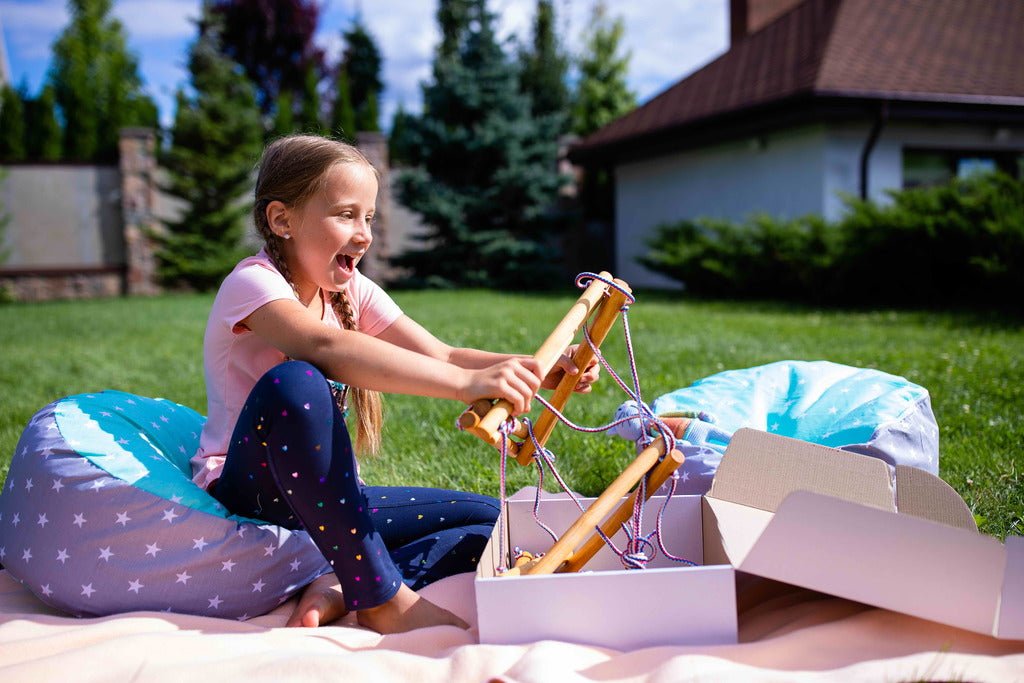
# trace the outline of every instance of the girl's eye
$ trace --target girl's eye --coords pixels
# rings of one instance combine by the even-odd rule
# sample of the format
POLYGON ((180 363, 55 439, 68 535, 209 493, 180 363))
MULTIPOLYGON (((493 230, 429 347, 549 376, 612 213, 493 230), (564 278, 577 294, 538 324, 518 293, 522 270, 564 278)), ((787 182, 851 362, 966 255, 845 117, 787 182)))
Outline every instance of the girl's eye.
POLYGON ((366 217, 366 221, 367 225, 373 225, 375 221, 376 217, 375 215, 371 214, 366 217))

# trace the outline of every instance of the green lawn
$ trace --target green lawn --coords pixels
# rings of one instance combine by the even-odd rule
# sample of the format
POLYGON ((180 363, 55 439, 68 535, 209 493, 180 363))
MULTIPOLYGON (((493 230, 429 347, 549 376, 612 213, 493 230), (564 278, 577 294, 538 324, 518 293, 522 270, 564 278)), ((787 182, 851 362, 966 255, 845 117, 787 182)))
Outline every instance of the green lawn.
MULTIPOLYGON (((826 359, 850 365, 872 367, 905 377, 928 388, 941 430, 941 476, 963 495, 986 532, 999 536, 1024 533, 1024 423, 1021 419, 1024 391, 1024 332, 1019 321, 1005 322, 995 315, 889 311, 835 312, 768 304, 693 302, 664 295, 642 295, 629 313, 644 392, 649 400, 715 372, 787 359, 826 359)), ((63 395, 108 388, 168 398, 205 412, 200 344, 211 297, 183 295, 133 299, 0 306, 0 467, 4 475, 22 427, 37 409, 63 395)), ((389 396, 384 456, 364 464, 364 476, 373 483, 432 485, 497 493, 498 482, 497 454, 454 427, 461 405, 415 397, 389 396)), ((404 310, 449 343, 518 352, 533 352, 576 296, 568 286, 563 295, 512 295, 478 291, 440 292, 400 292, 395 295, 404 310)), ((549 445, 558 456, 559 467, 574 489, 594 495, 627 463, 633 450, 626 442, 601 435, 584 436, 559 427, 549 445)), ((605 380, 590 396, 578 396, 569 403, 569 414, 580 423, 605 423, 624 397, 613 383, 605 380)), ((622 336, 616 329, 604 347, 615 367, 626 368, 622 336)), ((510 477, 511 491, 534 480, 531 471, 515 466, 510 477)))

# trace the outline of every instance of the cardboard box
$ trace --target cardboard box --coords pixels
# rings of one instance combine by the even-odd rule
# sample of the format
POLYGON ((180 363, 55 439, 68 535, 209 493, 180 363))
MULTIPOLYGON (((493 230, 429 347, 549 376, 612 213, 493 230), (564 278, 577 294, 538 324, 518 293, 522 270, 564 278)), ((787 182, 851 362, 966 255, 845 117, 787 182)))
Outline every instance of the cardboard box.
MULTIPOLYGON (((672 644, 736 643, 736 570, 1000 638, 1024 640, 1024 538, 1008 537, 1006 544, 977 533, 973 518, 960 496, 943 481, 923 471, 900 466, 893 469, 880 460, 744 428, 734 435, 708 495, 674 497, 667 507, 663 525, 669 550, 703 565, 683 568, 660 557, 645 570, 622 570, 611 550, 603 549, 582 573, 515 577, 495 576, 500 531, 497 527, 478 568, 476 591, 481 643, 520 643, 551 639, 622 649, 672 644)), ((533 519, 533 493, 526 489, 508 500, 509 551, 517 545, 531 551, 550 547, 552 541, 533 519)), ((580 514, 566 495, 545 497, 539 517, 559 534, 580 514)), ((645 530, 651 530, 662 499, 653 496, 646 509, 645 530)), ((623 534, 614 537, 621 548, 623 534)))

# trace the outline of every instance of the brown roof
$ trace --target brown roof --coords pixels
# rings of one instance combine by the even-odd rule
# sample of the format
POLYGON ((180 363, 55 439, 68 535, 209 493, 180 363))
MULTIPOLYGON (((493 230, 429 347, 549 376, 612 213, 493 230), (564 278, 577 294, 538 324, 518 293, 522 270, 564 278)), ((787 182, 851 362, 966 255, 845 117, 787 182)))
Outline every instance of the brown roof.
POLYGON ((733 46, 725 54, 630 113, 588 136, 573 149, 577 158, 611 146, 619 146, 641 137, 650 137, 790 99, 847 98, 970 103, 1024 107, 1024 0, 807 0, 733 46))

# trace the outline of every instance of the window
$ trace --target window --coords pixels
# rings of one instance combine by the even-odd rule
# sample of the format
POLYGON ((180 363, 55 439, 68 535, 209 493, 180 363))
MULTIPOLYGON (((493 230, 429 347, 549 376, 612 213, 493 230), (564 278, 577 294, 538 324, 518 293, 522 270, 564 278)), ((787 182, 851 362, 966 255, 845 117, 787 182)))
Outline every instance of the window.
POLYGON ((954 150, 903 148, 903 189, 944 184, 955 178, 964 178, 974 173, 1000 170, 1020 180, 1024 180, 1024 151, 992 150, 954 150))

